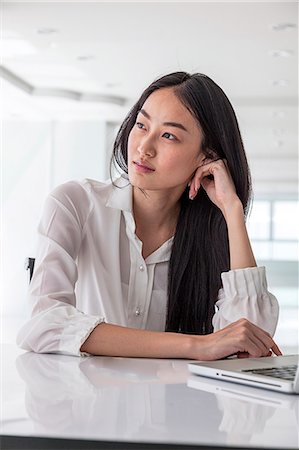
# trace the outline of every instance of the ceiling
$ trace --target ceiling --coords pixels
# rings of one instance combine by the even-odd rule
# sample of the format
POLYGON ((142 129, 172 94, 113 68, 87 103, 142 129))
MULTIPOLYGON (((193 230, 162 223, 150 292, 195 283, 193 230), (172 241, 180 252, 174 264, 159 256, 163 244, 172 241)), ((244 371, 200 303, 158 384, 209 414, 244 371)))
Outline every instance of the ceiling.
POLYGON ((169 72, 180 70, 205 73, 223 88, 235 108, 259 195, 297 196, 298 154, 298 1, 264 2, 172 2, 91 2, 1 1, 2 28, 0 77, 2 76, 1 95, 3 102, 1 113, 3 119, 18 120, 30 119, 39 120, 101 119, 118 123, 146 86, 154 79, 169 72))

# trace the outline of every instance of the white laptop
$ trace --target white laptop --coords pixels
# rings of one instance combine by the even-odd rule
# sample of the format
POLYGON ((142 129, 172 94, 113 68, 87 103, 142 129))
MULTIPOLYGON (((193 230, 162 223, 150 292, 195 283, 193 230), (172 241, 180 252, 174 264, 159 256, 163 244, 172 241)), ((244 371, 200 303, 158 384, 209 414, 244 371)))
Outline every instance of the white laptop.
POLYGON ((213 378, 262 388, 287 393, 299 394, 299 370, 298 365, 299 355, 286 355, 282 356, 236 359, 238 358, 213 361, 191 362, 188 364, 188 368, 191 373, 205 377, 213 378))

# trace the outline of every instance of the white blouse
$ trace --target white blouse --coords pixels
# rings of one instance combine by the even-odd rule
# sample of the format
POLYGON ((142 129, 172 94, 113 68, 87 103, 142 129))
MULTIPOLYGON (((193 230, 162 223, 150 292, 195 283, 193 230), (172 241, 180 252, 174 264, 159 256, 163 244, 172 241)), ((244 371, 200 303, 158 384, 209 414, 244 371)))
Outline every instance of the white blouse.
MULTIPOLYGON (((112 184, 89 180, 68 182, 57 187, 47 198, 38 231, 39 237, 34 273, 29 288, 29 298, 32 303, 32 315, 18 333, 17 342, 22 349, 45 353, 56 353, 74 355, 86 355, 79 348, 99 323, 104 322, 135 328, 161 331, 165 329, 167 298, 167 274, 173 237, 145 259, 142 255, 142 243, 135 234, 135 224, 132 212, 132 187, 121 177, 116 188, 112 184)), ((242 317, 247 318, 273 335, 276 327, 278 316, 278 304, 276 298, 268 292, 264 266, 229 271, 221 274, 222 284, 216 304, 213 326, 215 331, 242 317)))

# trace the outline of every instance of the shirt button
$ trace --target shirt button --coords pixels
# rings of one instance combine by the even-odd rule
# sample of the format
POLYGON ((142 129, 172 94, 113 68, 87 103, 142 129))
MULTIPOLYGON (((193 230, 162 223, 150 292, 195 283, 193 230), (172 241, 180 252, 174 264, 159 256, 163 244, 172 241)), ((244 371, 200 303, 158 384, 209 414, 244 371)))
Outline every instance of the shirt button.
POLYGON ((140 265, 139 268, 140 271, 144 271, 144 266, 142 265, 140 265))
POLYGON ((135 311, 135 316, 140 316, 141 312, 140 313, 140 309, 138 306, 135 311))

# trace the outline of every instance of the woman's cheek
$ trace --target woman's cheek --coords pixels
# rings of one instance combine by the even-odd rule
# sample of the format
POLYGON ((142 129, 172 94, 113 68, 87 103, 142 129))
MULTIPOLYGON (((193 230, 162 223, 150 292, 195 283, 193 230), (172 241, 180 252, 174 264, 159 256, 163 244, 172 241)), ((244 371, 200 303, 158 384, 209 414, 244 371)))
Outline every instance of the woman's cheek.
POLYGON ((128 163, 132 160, 132 156, 134 145, 134 136, 133 138, 132 134, 131 132, 128 138, 127 148, 128 154, 128 163))

